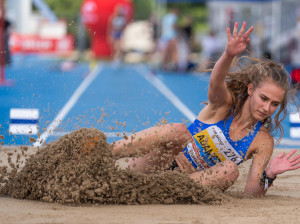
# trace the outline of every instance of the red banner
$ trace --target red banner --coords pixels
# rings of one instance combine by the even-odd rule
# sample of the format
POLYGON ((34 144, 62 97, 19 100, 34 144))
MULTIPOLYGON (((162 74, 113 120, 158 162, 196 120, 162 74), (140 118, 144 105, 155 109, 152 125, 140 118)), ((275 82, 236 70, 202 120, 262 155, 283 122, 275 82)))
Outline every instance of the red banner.
POLYGON ((10 35, 9 43, 10 47, 12 53, 55 53, 62 54, 67 53, 74 50, 74 40, 73 36, 69 35, 59 39, 43 38, 40 37, 36 35, 22 35, 14 33, 10 35))

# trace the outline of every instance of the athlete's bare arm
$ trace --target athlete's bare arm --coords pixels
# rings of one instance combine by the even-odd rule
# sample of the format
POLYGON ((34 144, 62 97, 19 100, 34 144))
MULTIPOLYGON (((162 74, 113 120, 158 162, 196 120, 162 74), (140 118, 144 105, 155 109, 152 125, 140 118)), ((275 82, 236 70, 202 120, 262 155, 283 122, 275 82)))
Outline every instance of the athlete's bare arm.
POLYGON ((208 98, 209 102, 208 106, 203 109, 199 114, 197 119, 204 121, 204 120, 208 123, 214 123, 214 122, 224 118, 230 108, 231 100, 232 100, 225 81, 225 78, 228 73, 234 57, 242 53, 246 48, 250 40, 249 36, 254 28, 252 27, 245 33, 246 23, 244 22, 241 29, 238 34, 238 24, 236 21, 232 35, 230 34, 230 30, 231 29, 227 28, 227 33, 228 43, 226 49, 223 54, 215 65, 211 75, 208 92, 208 98))
POLYGON ((267 192, 263 189, 263 185, 262 185, 260 180, 263 172, 266 168, 269 161, 271 157, 273 152, 274 142, 273 137, 266 131, 260 131, 258 135, 256 136, 254 144, 255 150, 252 160, 252 164, 251 164, 246 183, 244 190, 245 195, 246 194, 256 196, 263 195, 267 192))
POLYGON ((267 177, 273 178, 280 174, 290 170, 300 169, 300 155, 293 156, 298 150, 293 150, 287 154, 283 152, 281 153, 270 161, 273 152, 273 148, 274 142, 273 138, 270 134, 266 133, 260 133, 257 139, 255 139, 256 143, 256 152, 254 156, 252 161, 244 191, 245 194, 256 196, 264 195, 268 191, 264 189, 264 184, 261 183, 261 180, 263 172, 266 171, 267 177))

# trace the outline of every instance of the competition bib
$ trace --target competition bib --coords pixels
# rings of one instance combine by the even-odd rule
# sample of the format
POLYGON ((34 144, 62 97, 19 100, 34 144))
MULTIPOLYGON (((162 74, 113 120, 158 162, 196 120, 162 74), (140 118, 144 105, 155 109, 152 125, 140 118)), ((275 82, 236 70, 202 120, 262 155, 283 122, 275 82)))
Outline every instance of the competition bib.
POLYGON ((226 160, 230 160, 238 164, 242 162, 243 158, 231 145, 227 140, 220 128, 215 125, 213 125, 202 131, 194 135, 193 136, 194 142, 188 144, 186 148, 191 160, 191 162, 198 166, 201 170, 206 168, 211 167, 218 163, 226 160))

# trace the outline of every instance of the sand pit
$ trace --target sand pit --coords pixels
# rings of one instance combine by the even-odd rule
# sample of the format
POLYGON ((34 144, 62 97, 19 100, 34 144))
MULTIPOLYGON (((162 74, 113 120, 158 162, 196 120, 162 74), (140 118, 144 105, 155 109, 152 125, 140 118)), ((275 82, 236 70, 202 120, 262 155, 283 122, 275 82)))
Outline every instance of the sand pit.
MULTIPOLYGON (((240 168, 241 175, 235 185, 225 194, 205 189, 189 180, 185 175, 170 171, 160 174, 142 175, 114 167, 115 161, 110 153, 110 148, 101 132, 91 129, 82 129, 62 138, 58 141, 39 150, 32 148, 28 150, 17 148, 1 149, 0 154, 1 165, 8 166, 8 172, 19 169, 19 172, 13 171, 11 178, 1 190, 0 203, 0 224, 13 223, 259 223, 299 223, 297 216, 300 210, 300 171, 293 171, 279 176, 274 185, 268 192, 266 197, 258 198, 245 198, 241 194, 245 181, 249 163, 243 164, 240 168), (81 141, 82 136, 91 140, 87 146, 86 141, 81 141), (24 168, 25 158, 30 158, 27 162, 24 168), (29 154, 34 154, 32 158, 29 154)), ((120 159, 119 163, 125 162, 120 159)))
POLYGON ((15 158, 9 153, 8 163, 12 171, 5 173, 5 168, 2 168, 2 181, 4 186, 0 188, 0 193, 20 199, 28 199, 59 203, 84 204, 90 203, 107 204, 183 204, 219 203, 227 199, 224 195, 204 188, 200 185, 190 179, 188 176, 176 171, 169 171, 147 175, 127 169, 121 169, 116 166, 116 160, 112 155, 111 145, 107 143, 105 135, 97 129, 89 129, 83 128, 62 137, 57 141, 49 144, 45 147, 37 151, 34 155, 29 158, 24 167, 17 172, 20 154, 15 158))

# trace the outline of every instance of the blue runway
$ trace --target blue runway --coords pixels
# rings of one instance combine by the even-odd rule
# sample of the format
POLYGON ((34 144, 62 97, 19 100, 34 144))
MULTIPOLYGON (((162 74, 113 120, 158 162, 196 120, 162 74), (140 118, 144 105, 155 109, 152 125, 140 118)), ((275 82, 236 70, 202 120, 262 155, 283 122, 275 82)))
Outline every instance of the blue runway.
MULTIPOLYGON (((39 145, 44 142, 49 143, 63 135, 81 127, 98 128, 108 136, 108 143, 120 138, 120 134, 141 130, 159 123, 184 122, 188 125, 203 107, 201 103, 207 99, 207 91, 210 74, 170 73, 158 71, 153 72, 145 65, 125 65, 121 67, 113 66, 109 63, 99 62, 92 68, 88 62, 76 63, 74 68, 66 71, 61 69, 62 61, 52 56, 34 55, 14 55, 12 65, 6 68, 6 78, 13 81, 14 85, 10 87, 0 86, 0 135, 4 136, 3 145, 39 145), (14 118, 11 112, 15 109, 38 110, 38 117, 29 121, 18 117, 14 118), (21 125, 25 126, 32 122, 38 129, 38 133, 10 133, 21 125), (30 141, 30 137, 39 140, 34 143, 30 141)), ((285 135, 280 147, 300 148, 300 138, 291 138, 289 118, 288 117, 282 122, 285 130, 285 135)), ((296 110, 291 106, 290 111, 296 110)))

